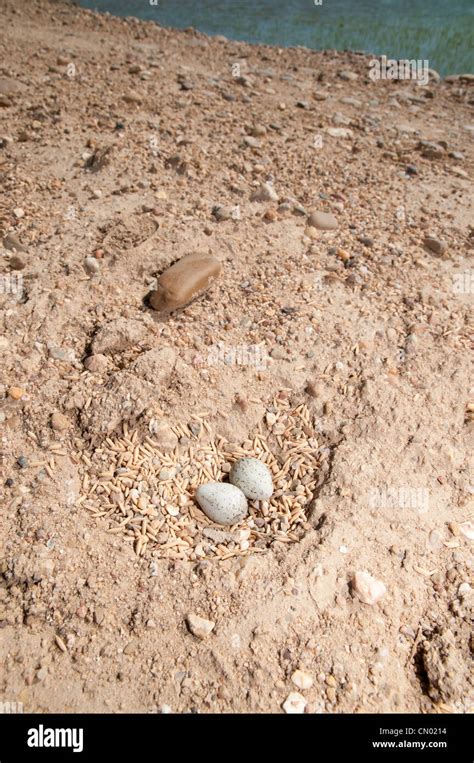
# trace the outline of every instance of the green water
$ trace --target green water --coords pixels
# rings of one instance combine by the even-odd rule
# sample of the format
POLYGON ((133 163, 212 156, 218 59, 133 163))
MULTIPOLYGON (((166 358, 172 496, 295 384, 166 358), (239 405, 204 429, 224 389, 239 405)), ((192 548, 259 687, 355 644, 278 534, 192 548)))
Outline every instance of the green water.
POLYGON ((313 49, 362 50, 379 55, 385 54, 390 58, 427 59, 430 66, 442 74, 474 72, 474 0, 322 0, 322 5, 315 5, 314 0, 158 0, 158 5, 151 5, 149 0, 83 0, 80 5, 122 16, 132 16, 155 21, 164 26, 183 28, 191 26, 209 34, 222 34, 232 39, 286 46, 302 45, 313 49))

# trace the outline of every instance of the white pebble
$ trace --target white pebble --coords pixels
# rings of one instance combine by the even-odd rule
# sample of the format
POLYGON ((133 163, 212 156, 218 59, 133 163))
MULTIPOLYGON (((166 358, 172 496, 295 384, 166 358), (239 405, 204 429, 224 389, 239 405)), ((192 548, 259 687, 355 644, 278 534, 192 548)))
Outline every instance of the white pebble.
POLYGON ((470 540, 474 540, 474 522, 468 521, 459 524, 459 529, 464 536, 470 540))
POLYGON ((248 510, 247 501, 244 494, 239 488, 232 484, 224 483, 209 483, 200 486, 196 491, 195 496, 197 501, 204 512, 211 520, 219 524, 226 525, 232 525, 242 520, 247 514, 248 510))
POLYGON ((355 575, 352 581, 352 589, 355 595, 364 603, 370 605, 376 604, 386 593, 386 588, 383 582, 376 579, 366 571, 358 571, 355 575))
POLYGON ((272 475, 267 465, 255 458, 243 458, 233 464, 229 477, 230 482, 241 490, 248 499, 255 500, 267 500, 271 497, 273 490, 272 475))
POLYGON ((291 677, 292 682, 301 690, 309 689, 313 684, 313 680, 312 676, 305 672, 299 669, 294 671, 291 677))
POLYGON ((286 699, 282 706, 286 714, 300 714, 304 713, 307 703, 303 696, 297 692, 291 692, 286 699))

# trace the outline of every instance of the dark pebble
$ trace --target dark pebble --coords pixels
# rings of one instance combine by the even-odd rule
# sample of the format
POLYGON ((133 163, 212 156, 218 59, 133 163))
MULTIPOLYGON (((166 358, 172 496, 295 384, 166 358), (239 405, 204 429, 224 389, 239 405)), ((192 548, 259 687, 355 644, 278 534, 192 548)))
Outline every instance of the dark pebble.
POLYGON ((21 456, 17 459, 17 463, 20 468, 27 468, 28 464, 28 461, 26 457, 25 456, 21 456))

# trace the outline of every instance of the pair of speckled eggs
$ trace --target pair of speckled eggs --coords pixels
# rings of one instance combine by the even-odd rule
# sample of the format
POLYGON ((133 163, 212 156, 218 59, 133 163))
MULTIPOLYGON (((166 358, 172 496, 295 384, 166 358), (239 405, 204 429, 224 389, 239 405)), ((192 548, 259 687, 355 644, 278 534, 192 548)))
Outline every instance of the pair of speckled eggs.
POLYGON ((223 525, 233 525, 245 518, 248 512, 247 500, 268 500, 273 492, 272 475, 267 465, 256 458, 246 457, 235 462, 231 468, 229 475, 229 483, 208 483, 200 486, 196 491, 195 497, 203 512, 215 523, 223 525))

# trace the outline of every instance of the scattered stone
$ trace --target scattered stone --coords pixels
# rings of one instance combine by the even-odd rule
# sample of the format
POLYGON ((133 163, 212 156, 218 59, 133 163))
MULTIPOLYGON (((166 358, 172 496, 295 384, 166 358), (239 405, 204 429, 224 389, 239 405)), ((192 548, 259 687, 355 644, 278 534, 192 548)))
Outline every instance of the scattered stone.
POLYGON ((23 208, 19 207, 13 209, 13 213, 16 218, 19 219, 23 218, 25 216, 25 212, 23 208))
POLYGON ((329 127, 325 130, 331 137, 338 138, 348 139, 353 137, 353 131, 346 127, 329 127))
POLYGON ((338 74, 339 78, 345 81, 356 81, 358 78, 358 74, 352 71, 348 71, 344 70, 346 71, 340 71, 338 74))
POLYGON ((474 540, 474 522, 470 521, 465 521, 458 525, 460 531, 464 536, 470 540, 474 540))
POLYGON ((263 218, 267 221, 271 222, 275 222, 278 218, 278 214, 277 214, 276 210, 270 209, 264 213, 263 218))
POLYGON ((250 131, 253 136, 258 137, 262 137, 267 134, 267 130, 265 126, 260 124, 257 124, 252 127, 250 131))
POLYGON ((16 254, 14 254, 10 257, 9 261, 9 265, 12 270, 23 270, 26 266, 26 262, 23 258, 16 254))
POLYGON ((348 96, 350 97, 344 97, 340 99, 340 102, 344 104, 352 106, 356 108, 361 108, 363 105, 362 101, 353 97, 348 96))
POLYGON ((313 684, 313 677, 306 672, 299 669, 294 671, 291 677, 292 682, 301 690, 303 690, 311 688, 313 684))
POLYGON ((12 251, 20 252, 24 253, 27 252, 27 248, 21 243, 19 239, 14 233, 9 233, 3 237, 3 245, 7 250, 12 251))
POLYGON ((74 350, 55 346, 48 342, 47 346, 48 352, 50 357, 56 360, 69 363, 76 363, 76 358, 74 350))
POLYGON ((261 144, 259 140, 255 137, 251 136, 245 136, 243 139, 243 143, 247 146, 253 148, 259 148, 261 144))
POLYGON ((271 472, 266 464, 255 458, 249 457, 240 459, 233 464, 229 475, 229 479, 231 483, 241 490, 246 497, 251 500, 268 500, 271 496, 273 492, 273 485, 271 472))
POLYGON ((433 236, 426 236, 424 239, 424 246, 437 255, 441 256, 445 253, 447 249, 447 245, 445 241, 439 239, 433 236))
POLYGON ((94 257, 89 256, 85 258, 85 267, 88 272, 94 274, 100 272, 100 264, 98 260, 94 257))
POLYGON ((374 605, 386 594, 386 588, 383 582, 376 579, 366 571, 361 571, 356 573, 352 581, 352 591, 360 600, 362 602, 368 605, 374 605))
POLYGON ((338 223, 336 218, 330 213, 323 212, 319 211, 315 211, 309 215, 307 222, 309 226, 321 230, 336 230, 338 227, 338 223))
POLYGON ((123 95, 123 100, 127 103, 140 105, 141 104, 143 99, 141 95, 137 92, 135 90, 131 90, 129 91, 123 95))
POLYGON ((411 165, 407 165, 407 166, 405 169, 406 174, 411 176, 419 174, 418 173, 417 166, 409 164, 411 165))
POLYGON ((51 417, 51 425, 54 430, 61 432, 67 430, 70 424, 69 418, 58 412, 54 412, 51 417))
POLYGON ((247 514, 248 509, 246 497, 242 491, 234 485, 226 483, 208 483, 198 487, 195 494, 196 500, 204 512, 210 519, 218 524, 227 525, 232 525, 242 520, 247 514))
POLYGON ((275 347, 270 351, 270 355, 273 359, 278 360, 282 360, 286 358, 286 354, 284 350, 280 347, 275 347))
POLYGON ((374 240, 370 237, 362 235, 358 237, 358 241, 364 245, 365 246, 369 248, 373 247, 374 243, 374 240))
POLYGON ((300 693, 296 692, 291 692, 286 699, 282 706, 283 709, 286 714, 304 714, 307 703, 304 697, 300 693))
POLYGON ((100 353, 96 353, 85 358, 84 363, 85 368, 89 371, 93 373, 100 373, 104 372, 107 368, 108 364, 108 360, 106 356, 100 353))
POLYGON ((215 627, 215 622, 191 613, 186 616, 186 623, 189 630, 193 635, 200 639, 204 639, 208 637, 215 627))
POLYGON ((26 392, 21 388, 16 386, 13 386, 8 389, 8 394, 11 399, 16 400, 20 400, 26 392))
POLYGON ((159 277, 156 290, 151 293, 149 299, 152 308, 163 313, 167 313, 185 306, 208 290, 221 271, 221 264, 214 256, 206 254, 196 253, 184 257, 170 267, 159 277))
POLYGON ((28 461, 26 457, 22 455, 17 459, 17 463, 20 468, 24 469, 28 467, 28 461))
POLYGON ((278 194, 270 183, 263 183, 251 196, 251 201, 262 202, 274 201, 278 201, 278 194))

